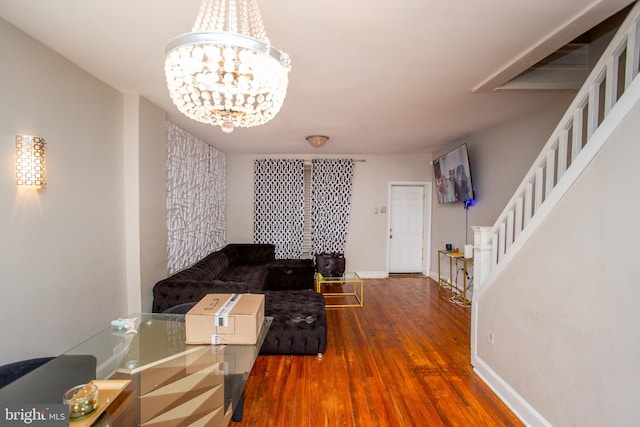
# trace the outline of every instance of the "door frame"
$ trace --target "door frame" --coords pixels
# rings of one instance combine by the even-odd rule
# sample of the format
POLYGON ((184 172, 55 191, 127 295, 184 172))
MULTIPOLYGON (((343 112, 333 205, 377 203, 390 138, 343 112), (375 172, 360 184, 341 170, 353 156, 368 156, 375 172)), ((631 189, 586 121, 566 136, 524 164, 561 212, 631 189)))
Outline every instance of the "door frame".
POLYGON ((386 235, 386 275, 389 276, 390 252, 390 239, 389 239, 391 224, 391 195, 392 187, 397 186, 422 186, 424 190, 423 223, 423 251, 422 274, 426 276, 430 276, 431 252, 431 235, 433 184, 432 182, 418 181, 389 181, 388 186, 387 204, 388 208, 386 235))

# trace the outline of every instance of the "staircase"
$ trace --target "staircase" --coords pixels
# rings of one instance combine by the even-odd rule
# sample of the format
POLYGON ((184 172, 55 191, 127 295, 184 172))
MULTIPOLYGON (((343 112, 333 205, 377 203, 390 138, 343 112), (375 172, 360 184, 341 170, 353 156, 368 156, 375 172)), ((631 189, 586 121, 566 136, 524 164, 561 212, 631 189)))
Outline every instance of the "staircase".
POLYGON ((494 225, 490 227, 473 227, 474 233, 476 295, 481 292, 502 269, 561 198, 602 147, 604 143, 637 100, 640 84, 636 78, 640 70, 640 3, 635 5, 587 79, 539 155, 494 225))
MULTIPOLYGON (((531 384, 511 384, 494 371, 490 360, 481 358, 478 353, 480 334, 486 347, 487 338, 491 348, 504 348, 497 343, 493 346, 493 332, 487 336, 487 331, 497 325, 479 324, 478 319, 490 310, 491 304, 483 304, 491 298, 482 298, 495 283, 500 290, 514 283, 503 280, 496 280, 568 192, 624 120, 633 107, 640 103, 640 43, 640 1, 632 9, 555 129, 546 144, 493 226, 487 227, 472 227, 474 232, 474 289, 471 332, 471 362, 478 374, 527 425, 545 426, 552 425, 530 403, 516 391, 531 388, 531 384)), ((554 342, 564 343, 561 339, 566 337, 560 334, 554 342)), ((521 370, 533 369, 528 365, 521 370)), ((600 371, 599 376, 607 375, 600 371)), ((565 408, 567 414, 572 410, 565 408)))

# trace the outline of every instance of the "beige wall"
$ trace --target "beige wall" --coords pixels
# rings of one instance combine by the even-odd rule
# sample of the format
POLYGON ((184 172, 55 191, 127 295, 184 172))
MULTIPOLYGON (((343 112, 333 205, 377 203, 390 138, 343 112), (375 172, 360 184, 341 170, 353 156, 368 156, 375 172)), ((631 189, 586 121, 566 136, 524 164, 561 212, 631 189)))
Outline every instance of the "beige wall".
MULTIPOLYGON (((0 340, 6 344, 0 354, 0 364, 19 359, 59 353, 108 325, 109 320, 128 314, 131 307, 150 305, 150 288, 166 269, 165 139, 163 113, 142 98, 118 93, 0 19, 0 54, 12 60, 0 62, 0 123, 2 172, 0 176, 0 272, 0 340), (15 188, 13 139, 16 133, 36 134, 47 139, 48 188, 37 192, 15 188)), ((480 339, 479 356, 554 425, 629 425, 639 418, 633 399, 637 396, 640 372, 635 366, 640 340, 632 306, 639 297, 633 276, 634 235, 623 225, 632 223, 639 202, 632 196, 640 191, 635 162, 639 155, 635 141, 640 112, 636 111, 603 152, 514 261, 483 296, 486 307, 479 321, 480 338, 492 328, 496 336, 493 347, 480 339)), ((469 209, 469 225, 491 225, 544 143, 569 101, 565 102, 458 141, 468 143, 479 204, 469 209)), ((431 155, 353 156, 367 161, 356 165, 352 214, 346 252, 348 269, 369 272, 386 272, 387 215, 373 212, 387 206, 390 181, 432 181, 431 155)), ((253 241, 253 160, 259 156, 232 155, 227 158, 228 242, 253 241)), ((465 213, 460 204, 439 206, 433 198, 433 249, 440 249, 447 241, 461 246, 465 239, 465 213)))
MULTIPOLYGON (((445 149, 436 153, 435 157, 465 142, 468 146, 477 203, 468 210, 468 220, 462 203, 438 204, 436 194, 432 195, 432 217, 430 267, 432 276, 437 277, 437 251, 447 243, 463 248, 466 238, 465 225, 492 225, 543 146, 572 99, 569 93, 564 99, 509 122, 453 142, 445 149)), ((401 181, 433 182, 432 156, 428 154, 412 155, 351 156, 367 162, 356 163, 351 218, 346 247, 347 268, 374 277, 387 274, 387 246, 388 214, 373 214, 375 208, 387 207, 389 183, 401 181)), ((250 155, 228 155, 227 174, 227 198, 228 206, 227 229, 229 242, 253 242, 253 160, 266 156, 250 155)), ((473 237, 469 227, 468 240, 471 244, 473 237)), ((282 157, 311 158, 303 156, 281 156, 282 157)))
POLYGON ((634 109, 579 178, 517 255, 478 300, 478 356, 552 425, 599 426, 635 426, 640 416, 637 399, 640 394, 640 370, 637 365, 640 348, 640 330, 637 326, 637 304, 640 294, 634 267, 637 255, 637 233, 628 227, 635 222, 640 204, 640 175, 636 172, 640 149, 637 141, 640 119, 640 104, 634 109), (495 344, 491 346, 486 339, 490 330, 494 332, 495 344))
POLYGON ((574 97, 568 94, 564 99, 551 105, 547 105, 540 109, 508 122, 469 136, 454 142, 440 152, 434 154, 434 159, 461 144, 467 143, 471 166, 471 172, 476 201, 466 212, 463 203, 438 204, 436 195, 433 196, 432 276, 437 277, 437 251, 444 248, 446 243, 452 243, 454 247, 463 248, 465 243, 473 244, 473 234, 470 227, 476 225, 491 226, 504 208, 549 137, 574 97))
MULTIPOLYGON (((432 156, 426 154, 390 155, 382 156, 356 155, 347 157, 366 161, 356 163, 353 184, 353 191, 349 226, 345 254, 348 270, 361 272, 369 276, 385 275, 387 270, 387 245, 388 215, 383 213, 374 213, 375 208, 387 207, 389 183, 394 181, 431 182, 433 173, 429 164, 432 156)), ((278 156, 236 155, 227 155, 227 242, 253 242, 253 163, 255 159, 284 157, 310 159, 311 157, 302 155, 278 156)), ((318 156, 318 158, 335 156, 318 156)))
POLYGON ((0 357, 0 364, 30 357, 58 354, 108 326, 111 320, 128 314, 128 263, 132 262, 126 252, 125 223, 131 199, 125 199, 125 188, 142 185, 137 192, 145 195, 133 201, 139 208, 141 225, 136 226, 143 238, 137 258, 139 277, 137 290, 139 304, 149 304, 148 284, 161 268, 159 243, 166 228, 155 212, 162 197, 164 165, 159 173, 155 167, 163 162, 165 122, 158 131, 159 114, 144 101, 140 102, 138 130, 139 134, 139 175, 133 180, 125 165, 125 112, 123 95, 0 19, 0 54, 7 60, 0 61, 0 159, 3 165, 0 176, 0 266, 2 284, 0 288, 0 341, 4 343, 0 357), (14 175, 15 151, 14 138, 19 132, 46 138, 48 188, 38 191, 16 188, 14 175), (154 240, 148 240, 148 234, 161 234, 154 240))
POLYGON ((108 325, 108 321, 122 314, 125 302, 125 280, 123 194, 122 95, 6 23, 0 19, 0 52, 5 59, 0 65, 0 92, 2 96, 0 103, 0 157, 3 163, 0 185, 0 220, 3 224, 0 239, 0 269, 2 273, 0 292, 0 340, 4 343, 0 363, 32 356, 55 355, 108 325), (16 133, 34 134, 46 138, 47 188, 36 192, 17 188, 14 179, 14 146, 12 141, 16 133))
POLYGON ((128 282, 128 289, 136 291, 140 294, 141 306, 137 307, 129 305, 127 312, 132 313, 137 311, 150 312, 152 307, 152 288, 157 281, 167 276, 167 160, 166 142, 167 137, 165 112, 141 96, 139 100, 138 120, 139 124, 138 144, 139 154, 138 172, 139 182, 139 195, 137 199, 139 206, 139 213, 137 220, 139 224, 140 250, 139 260, 132 263, 139 266, 140 273, 139 286, 133 282, 128 282))

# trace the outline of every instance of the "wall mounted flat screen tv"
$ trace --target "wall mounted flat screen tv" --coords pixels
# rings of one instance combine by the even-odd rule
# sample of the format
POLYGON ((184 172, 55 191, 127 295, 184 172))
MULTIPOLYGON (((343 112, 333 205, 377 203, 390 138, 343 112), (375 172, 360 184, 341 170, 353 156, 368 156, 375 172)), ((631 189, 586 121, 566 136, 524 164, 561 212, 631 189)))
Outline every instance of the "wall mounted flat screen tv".
POLYGON ((433 161, 433 166, 435 175, 438 203, 463 202, 474 199, 474 192, 472 184, 468 153, 466 144, 465 144, 447 153, 433 161))

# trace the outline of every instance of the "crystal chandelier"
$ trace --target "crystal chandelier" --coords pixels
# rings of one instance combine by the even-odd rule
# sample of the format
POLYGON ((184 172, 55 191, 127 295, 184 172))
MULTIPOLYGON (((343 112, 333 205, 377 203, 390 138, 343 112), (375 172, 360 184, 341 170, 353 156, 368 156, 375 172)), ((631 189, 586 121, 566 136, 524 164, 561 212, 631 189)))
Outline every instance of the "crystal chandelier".
POLYGON ((165 74, 170 95, 178 110, 193 120, 218 126, 226 133, 232 132, 235 127, 250 127, 264 124, 272 119, 279 111, 284 101, 288 84, 288 74, 290 70, 290 60, 287 54, 271 46, 265 32, 256 0, 204 0, 191 32, 176 37, 166 46, 165 74))

